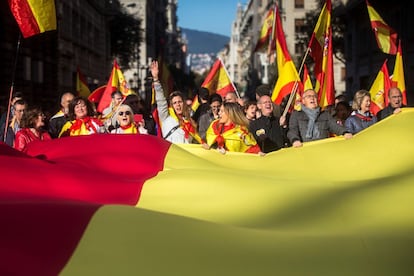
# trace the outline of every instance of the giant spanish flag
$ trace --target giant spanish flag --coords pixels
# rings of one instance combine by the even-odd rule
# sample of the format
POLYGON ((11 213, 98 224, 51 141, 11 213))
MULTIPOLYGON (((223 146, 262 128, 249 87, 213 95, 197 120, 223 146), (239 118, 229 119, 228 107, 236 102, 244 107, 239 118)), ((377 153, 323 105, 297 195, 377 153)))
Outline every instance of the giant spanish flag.
POLYGON ((387 60, 385 60, 374 81, 369 91, 371 96, 371 106, 370 108, 372 113, 376 115, 378 111, 382 110, 385 107, 386 103, 385 99, 391 84, 387 66, 387 60))
POLYGON ((314 73, 316 81, 315 86, 315 90, 318 94, 318 99, 320 107, 325 107, 334 103, 335 94, 334 85, 333 57, 332 44, 331 12, 331 0, 327 0, 322 9, 308 46, 310 50, 310 54, 315 63, 314 69, 314 73))
POLYGON ((123 74, 116 60, 114 60, 112 71, 107 84, 105 90, 102 95, 97 106, 97 112, 101 112, 110 105, 111 101, 111 93, 118 90, 125 96, 132 94, 136 93, 128 87, 127 83, 123 74))
POLYGON ((414 226, 414 171, 412 137, 414 129, 414 108, 403 108, 401 113, 392 115, 357 134, 349 140, 338 137, 306 143, 300 148, 287 148, 262 156, 253 154, 233 153, 221 154, 214 150, 203 150, 200 145, 175 145, 153 136, 145 135, 116 135, 106 134, 63 138, 29 144, 28 156, 0 143, 0 166, 2 174, 0 184, 0 275, 340 275, 412 275, 414 271, 412 261, 414 226), (363 152, 367 158, 354 158, 363 152), (325 166, 312 166, 317 163, 325 166))
POLYGON ((213 65, 201 86, 209 89, 211 94, 217 93, 223 97, 229 92, 235 92, 234 86, 227 72, 223 63, 219 57, 213 65))
POLYGON ((385 53, 395 55, 397 52, 397 35, 396 31, 391 28, 382 18, 377 12, 370 4, 367 0, 366 3, 372 29, 374 32, 378 47, 385 53))
POLYGON ((11 11, 17 22, 24 38, 39 34, 47 31, 56 30, 56 15, 55 4, 54 0, 8 0, 11 11))
POLYGON ((391 82, 393 87, 397 87, 401 90, 403 98, 403 104, 407 106, 407 101, 406 90, 404 72, 403 59, 401 45, 401 40, 398 45, 398 49, 397 54, 395 59, 395 63, 391 82))
POLYGON ((284 97, 290 94, 291 92, 296 93, 300 89, 302 89, 302 84, 294 63, 293 62, 288 51, 280 17, 279 9, 276 9, 276 53, 278 74, 278 78, 272 93, 272 99, 275 103, 280 105, 284 97))

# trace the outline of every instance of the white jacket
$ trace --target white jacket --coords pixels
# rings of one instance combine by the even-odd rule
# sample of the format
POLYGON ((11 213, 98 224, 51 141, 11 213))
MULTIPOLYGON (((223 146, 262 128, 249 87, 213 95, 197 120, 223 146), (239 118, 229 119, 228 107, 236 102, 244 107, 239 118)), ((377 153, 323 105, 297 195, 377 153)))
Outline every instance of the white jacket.
POLYGON ((179 127, 176 127, 180 124, 174 118, 170 116, 168 108, 168 104, 164 94, 163 88, 159 82, 154 82, 155 97, 157 104, 158 115, 160 119, 162 132, 163 137, 166 137, 170 131, 174 128, 176 129, 165 139, 172 143, 190 143, 192 138, 191 135, 187 140, 185 137, 185 133, 183 129, 179 127))

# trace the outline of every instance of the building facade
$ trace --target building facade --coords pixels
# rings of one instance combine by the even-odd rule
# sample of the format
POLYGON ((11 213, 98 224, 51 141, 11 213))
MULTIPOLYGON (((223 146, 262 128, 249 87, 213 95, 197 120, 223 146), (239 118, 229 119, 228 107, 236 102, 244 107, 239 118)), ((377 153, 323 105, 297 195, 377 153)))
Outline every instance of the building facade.
POLYGON ((29 104, 34 103, 41 106, 50 113, 55 112, 60 102, 60 94, 67 91, 75 92, 77 67, 86 76, 90 87, 97 86, 105 83, 111 68, 109 57, 109 34, 107 19, 114 7, 107 1, 93 0, 86 1, 75 0, 68 1, 56 0, 57 30, 44 33, 27 38, 20 38, 20 48, 16 51, 20 33, 18 26, 8 7, 7 1, 0 1, 0 35, 3 39, 0 43, 0 57, 2 81, 0 83, 0 98, 2 107, 7 107, 10 88, 13 79, 13 90, 22 92, 29 104))
MULTIPOLYGON (((255 52, 253 51, 259 38, 262 25, 267 13, 276 1, 266 0, 250 0, 245 7, 239 5, 232 28, 232 34, 230 43, 226 60, 229 73, 233 79, 244 93, 250 95, 254 94, 254 88, 263 83, 273 86, 277 78, 277 71, 275 61, 275 57, 270 57, 264 52, 255 52)), ((301 45, 297 42, 296 35, 304 28, 306 13, 317 10, 319 8, 317 0, 278 0, 277 2, 280 13, 287 45, 290 54, 295 63, 298 70, 305 54, 307 45, 301 45)), ((337 94, 345 93, 345 82, 344 71, 345 65, 334 57, 335 86, 337 94)))
POLYGON ((176 13, 178 0, 121 0, 120 2, 130 14, 141 20, 141 26, 142 40, 139 47, 138 55, 134 62, 130 65, 131 69, 124 71, 125 77, 129 82, 133 84, 132 87, 140 91, 142 96, 148 98, 145 85, 149 72, 149 64, 154 59, 163 59, 164 63, 173 65, 177 68, 185 70, 186 50, 186 41, 182 38, 180 29, 177 24, 177 18, 176 13))
MULTIPOLYGON (((346 19, 347 31, 345 35, 346 77, 346 87, 348 97, 352 98, 356 91, 360 89, 369 89, 381 67, 385 60, 387 60, 387 65, 390 76, 394 72, 395 56, 386 54, 380 51, 375 40, 374 32, 372 31, 365 0, 350 0, 345 4, 344 16, 346 19)), ((414 29, 411 27, 414 23, 414 18, 412 15, 412 11, 407 2, 400 0, 390 1, 369 0, 371 5, 389 26, 397 32, 402 44, 402 52, 408 105, 413 105, 414 101, 414 79, 410 77, 414 72, 414 29)))

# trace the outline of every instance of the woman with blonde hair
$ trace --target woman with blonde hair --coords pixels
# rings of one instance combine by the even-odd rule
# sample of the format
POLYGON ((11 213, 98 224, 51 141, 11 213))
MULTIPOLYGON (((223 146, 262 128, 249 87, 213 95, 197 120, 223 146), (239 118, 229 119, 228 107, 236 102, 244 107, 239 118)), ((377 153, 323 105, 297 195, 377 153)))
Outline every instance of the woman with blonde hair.
POLYGON ((206 143, 203 143, 203 147, 207 149, 211 147, 217 147, 220 152, 224 154, 227 151, 235 152, 256 153, 262 154, 258 145, 252 134, 248 130, 249 121, 246 117, 239 104, 235 103, 224 103, 219 110, 220 118, 212 122, 206 132, 206 143))
POLYGON ((370 93, 366 90, 360 90, 355 93, 352 105, 352 109, 354 110, 349 117, 345 120, 345 126, 350 133, 355 134, 372 125, 377 122, 377 118, 370 111, 371 101, 371 97, 370 93))
POLYGON ((143 119, 138 122, 134 122, 134 114, 132 109, 129 105, 123 104, 121 104, 118 108, 117 115, 116 113, 117 124, 117 128, 113 129, 110 133, 117 134, 148 134, 148 132, 144 127, 144 123, 143 119))

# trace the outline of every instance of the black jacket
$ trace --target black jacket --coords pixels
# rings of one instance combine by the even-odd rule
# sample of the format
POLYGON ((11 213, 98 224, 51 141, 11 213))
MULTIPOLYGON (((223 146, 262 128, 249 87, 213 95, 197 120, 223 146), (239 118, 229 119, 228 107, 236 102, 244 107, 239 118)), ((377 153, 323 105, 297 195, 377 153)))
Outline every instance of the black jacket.
POLYGON ((270 117, 266 116, 262 116, 257 119, 250 122, 249 130, 253 135, 261 149, 262 152, 266 153, 278 150, 284 147, 285 137, 284 133, 284 129, 280 126, 279 121, 279 117, 271 116, 270 117))

